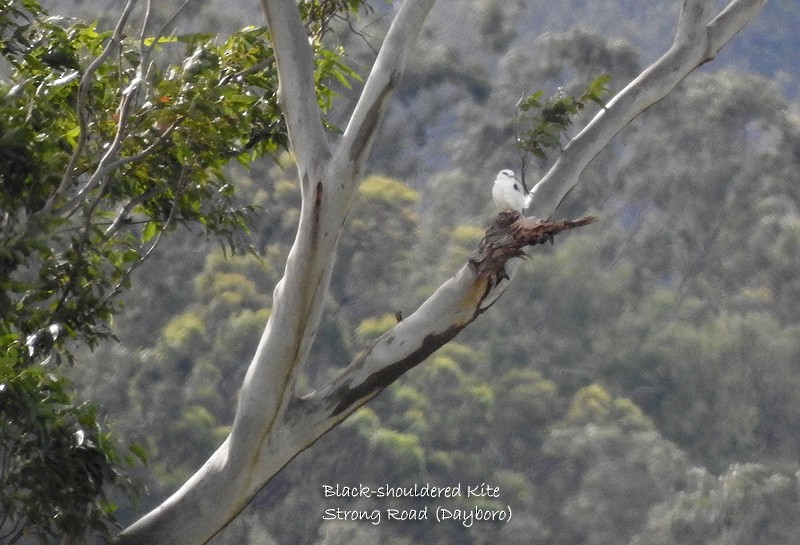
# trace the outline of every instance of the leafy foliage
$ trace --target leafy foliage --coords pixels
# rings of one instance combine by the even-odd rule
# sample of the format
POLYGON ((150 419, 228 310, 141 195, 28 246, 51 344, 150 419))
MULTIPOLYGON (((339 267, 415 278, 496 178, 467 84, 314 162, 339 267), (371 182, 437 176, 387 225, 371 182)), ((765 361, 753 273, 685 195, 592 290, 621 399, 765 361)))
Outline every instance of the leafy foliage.
POLYGON ((130 445, 130 452, 121 459, 113 439, 100 423, 96 407, 85 403, 77 405, 66 391, 64 381, 43 365, 18 368, 18 355, 12 349, 0 356, 0 406, 3 420, 0 426, 0 452, 2 459, 0 466, 0 508, 3 514, 0 537, 12 543, 24 533, 31 533, 44 542, 51 538, 78 539, 87 528, 105 534, 110 531, 109 522, 117 507, 106 495, 107 488, 115 486, 133 496, 137 490, 134 481, 120 473, 119 468, 133 465, 136 459, 146 462, 144 452, 136 445, 130 445))
MULTIPOLYGON (((121 473, 123 460, 93 406, 75 401, 57 367, 75 361, 75 348, 92 348, 111 335, 109 322, 119 308, 117 295, 130 288, 131 274, 175 226, 194 226, 235 253, 247 249, 246 234, 257 208, 239 205, 225 166, 233 159, 246 166, 261 156, 287 149, 287 134, 276 102, 277 76, 267 28, 249 27, 219 42, 215 36, 196 34, 180 36, 126 36, 133 1, 128 4, 113 32, 47 15, 36 0, 13 0, 0 10, 0 47, 11 72, 7 81, 0 82, 0 339, 0 506, 0 535, 15 539, 23 533, 34 533, 43 540, 79 537, 91 529, 107 535, 115 507, 104 497, 106 488, 116 484, 132 492, 131 482, 121 473)), ((318 63, 316 73, 320 103, 326 111, 335 95, 330 83, 347 84, 355 73, 342 62, 342 49, 328 50, 320 42, 332 16, 359 6, 359 2, 313 2, 304 11, 318 63)), ((128 462, 145 456, 135 445, 128 462)))
MULTIPOLYGON (((764 79, 706 72, 639 118, 586 171, 592 183, 575 189, 565 208, 601 208, 599 230, 575 235, 529 261, 502 301, 458 338, 289 465, 217 540, 221 543, 484 543, 573 545, 591 543, 788 543, 800 540, 797 521, 798 337, 798 128, 786 103, 764 79), (321 520, 320 483, 387 484, 494 482, 514 511, 514 523, 503 526, 380 525, 321 520)), ((222 200, 191 210, 176 183, 157 183, 125 161, 103 191, 117 200, 102 219, 100 198, 89 246, 100 242, 136 186, 161 192, 133 206, 116 229, 119 249, 129 252, 117 282, 145 255, 162 261, 136 269, 141 284, 114 322, 126 336, 124 345, 104 344, 105 318, 96 320, 97 350, 69 372, 120 421, 117 432, 148 446, 149 486, 155 499, 193 471, 225 434, 246 359, 257 341, 299 212, 299 192, 284 154, 258 188, 224 168, 214 172, 215 152, 258 170, 257 158, 286 144, 281 122, 272 118, 268 34, 252 28, 225 49, 207 35, 122 42, 128 57, 96 68, 125 83, 101 101, 98 81, 87 95, 87 133, 113 142, 125 86, 133 82, 144 50, 156 59, 131 102, 126 133, 115 160, 153 148, 140 159, 161 176, 206 171, 208 191, 231 191, 228 207, 244 201, 255 206, 250 238, 263 258, 239 254, 230 259, 187 232, 173 234, 174 247, 148 248, 175 225, 197 225, 213 236, 220 224, 201 218, 222 200), (160 56, 193 57, 189 70, 160 56), (205 104, 196 84, 225 104, 205 104), (229 135, 217 141, 209 127, 229 135), (231 60, 226 73, 214 66, 231 60)), ((576 31, 541 38, 531 59, 529 46, 510 51, 501 64, 475 44, 467 64, 450 50, 423 46, 402 88, 371 170, 388 174, 366 181, 343 238, 329 302, 307 370, 309 385, 321 381, 410 309, 462 263, 483 233, 490 175, 517 158, 511 137, 530 131, 530 155, 555 153, 594 103, 584 82, 603 72, 625 82, 640 70, 632 46, 596 33, 576 31), (547 100, 542 93, 512 122, 507 114, 530 82, 566 90, 547 100), (414 192, 395 178, 400 173, 421 183, 414 192)), ((143 453, 117 454, 95 410, 68 397, 57 364, 80 339, 48 313, 61 285, 52 280, 52 299, 24 299, 42 312, 28 329, 6 332, 1 382, 12 418, 3 416, 0 441, 20 450, 9 475, 42 475, 62 484, 39 440, 40 420, 55 424, 45 447, 68 463, 73 503, 97 517, 80 519, 91 527, 114 508, 85 460, 124 463, 143 453), (12 392, 34 393, 58 403, 29 411, 12 392)), ((9 197, 41 211, 81 139, 77 100, 90 46, 56 37, 64 21, 50 20, 56 50, 77 47, 75 58, 38 51, 31 60, 58 72, 24 104, 39 125, 22 140, 2 126, 0 153, 9 197), (47 182, 13 189, 11 173, 20 171, 47 182), (62 90, 65 115, 40 97, 59 97, 62 90), (54 147, 49 135, 64 135, 54 147)), ((304 14, 327 13, 324 24, 306 20, 317 55, 320 105, 328 106, 351 73, 337 64, 341 50, 322 47, 339 2, 301 2, 304 14)), ((1 513, 25 523, 23 507, 56 538, 78 535, 68 515, 52 520, 53 504, 33 503, 0 482, 1 513)), ((515 4, 498 2, 478 9, 489 48, 513 46, 515 4)), ((14 306, 37 279, 43 249, 11 270, 1 294, 14 306)), ((65 277, 78 271, 66 250, 86 215, 73 203, 74 212, 57 227, 63 240, 50 251, 62 257, 65 277)), ((82 182, 90 180, 107 148, 90 135, 84 144, 82 182)), ((23 8, 3 25, 3 43, 14 43, 12 23, 33 24, 23 8)), ((101 472, 103 484, 127 485, 124 475, 101 472)), ((96 29, 94 51, 101 54, 111 35, 96 29)), ((114 270, 99 253, 83 269, 96 268, 114 270)), ((387 505, 353 502, 344 507, 371 509, 387 505)), ((16 95, 4 97, 2 123, 16 95)), ((236 254, 247 245, 234 234, 236 254)), ((460 43, 480 33, 460 32, 460 43)), ((109 316, 119 308, 111 296, 109 316)))
POLYGON ((593 79, 580 97, 569 96, 561 89, 554 95, 544 100, 544 90, 538 91, 520 100, 517 105, 516 127, 518 148, 541 159, 546 159, 546 149, 561 150, 564 136, 578 114, 591 102, 604 106, 604 99, 610 91, 607 85, 611 78, 607 73, 593 79))

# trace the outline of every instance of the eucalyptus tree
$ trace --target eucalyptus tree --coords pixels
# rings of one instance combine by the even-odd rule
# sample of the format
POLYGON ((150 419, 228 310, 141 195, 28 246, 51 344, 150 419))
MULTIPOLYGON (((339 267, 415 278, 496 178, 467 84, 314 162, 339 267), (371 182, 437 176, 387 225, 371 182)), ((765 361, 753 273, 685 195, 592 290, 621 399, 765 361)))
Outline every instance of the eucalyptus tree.
MULTIPOLYGON (((272 312, 243 384, 231 433, 201 469, 165 502, 121 533, 120 543, 205 543, 229 522, 288 461, 475 320, 503 292, 527 240, 506 237, 507 242, 477 254, 415 311, 368 347, 335 378, 312 392, 299 391, 298 376, 306 360, 321 313, 343 224, 349 212, 380 117, 399 79, 432 0, 408 0, 399 6, 359 98, 340 138, 332 139, 325 129, 315 92, 312 51, 296 5, 289 0, 263 0, 280 82, 279 103, 285 119, 290 144, 296 158, 303 203, 297 236, 286 263, 284 275, 274 290, 272 312)), ((685 1, 672 47, 614 97, 565 148, 551 170, 533 187, 533 214, 548 218, 568 191, 577 184, 580 173, 617 132, 649 106, 661 99, 691 71, 710 60, 762 8, 762 1, 733 1, 717 14, 713 1, 685 1)), ((493 227, 504 233, 519 232, 521 219, 506 225, 498 220, 493 227)))
MULTIPOLYGON (((117 535, 118 543, 205 543, 225 527, 290 460, 469 325, 502 295, 528 247, 574 224, 499 214, 477 252, 413 313, 375 341, 333 379, 313 391, 302 391, 299 379, 320 321, 343 226, 352 206, 381 117, 399 81, 433 0, 406 0, 400 4, 342 134, 332 132, 323 115, 334 99, 329 80, 347 81, 352 74, 322 40, 332 17, 360 6, 360 2, 261 0, 268 28, 245 30, 219 45, 203 35, 175 38, 149 26, 149 1, 135 39, 125 38, 136 0, 128 0, 115 30, 101 33, 89 25, 64 27, 41 15, 34 0, 25 0, 2 12, 4 51, 13 68, 12 82, 4 85, 8 127, 4 127, 4 159, 15 166, 2 181, 14 191, 3 192, 3 289, 4 297, 2 392, 13 391, 21 415, 30 395, 37 407, 51 399, 47 392, 64 387, 46 365, 55 364, 70 340, 91 344, 106 335, 115 295, 126 286, 132 270, 173 225, 193 222, 237 248, 237 235, 246 222, 246 210, 234 209, 222 165, 233 157, 247 165, 254 155, 289 146, 295 157, 302 202, 296 237, 273 295, 270 316, 244 378, 231 432, 214 454, 170 498, 117 535), (152 55, 176 42, 189 44, 189 55, 182 63, 162 69, 152 55)), ((553 166, 532 190, 534 216, 549 218, 591 159, 631 120, 671 91, 687 74, 708 61, 760 10, 765 0, 733 0, 718 12, 712 0, 685 0, 671 48, 614 96, 564 148, 553 166)), ((102 500, 102 482, 113 478, 113 455, 95 421, 76 416, 62 430, 65 455, 89 448, 104 470, 98 477, 91 462, 79 467, 78 479, 92 484, 79 507, 94 514, 93 523, 101 524, 114 505, 102 500)), ((66 515, 47 520, 46 511, 24 510, 24 498, 3 496, 3 507, 12 506, 9 536, 17 539, 26 523, 46 525, 40 535, 77 538, 84 529, 66 496, 59 507, 66 515)), ((13 441, 20 424, 3 416, 4 459, 18 464, 5 474, 21 479, 30 473, 28 445, 13 441)), ((544 128, 557 130, 569 122, 569 115, 544 128)), ((564 102, 568 114, 580 107, 580 100, 564 102)), ((542 107, 534 96, 527 108, 542 107)), ((535 151, 536 140, 522 146, 535 151)), ((560 136, 548 143, 562 145, 560 136)))
MULTIPOLYGON (((218 42, 212 35, 169 36, 172 19, 157 28, 152 21, 149 1, 135 26, 137 0, 128 1, 112 31, 46 14, 36 0, 17 0, 0 5, 0 181, 0 525, 0 540, 14 542, 29 533, 44 539, 76 540, 89 529, 109 535, 116 505, 104 492, 114 484, 134 494, 135 487, 122 468, 146 457, 140 446, 118 450, 95 406, 73 398, 59 366, 76 363, 75 348, 92 347, 111 335, 110 320, 119 309, 118 295, 129 289, 132 271, 148 258, 167 233, 182 224, 220 240, 228 250, 244 251, 243 235, 254 207, 235 205, 233 187, 223 169, 232 159, 248 166, 254 158, 286 148, 286 131, 274 96, 279 85, 267 28, 248 28, 218 42), (186 58, 172 65, 167 58, 186 49, 186 58)), ((303 6, 304 32, 314 37, 315 85, 321 110, 329 108, 333 93, 327 81, 352 74, 341 61, 341 50, 323 48, 321 40, 334 13, 358 8, 358 2, 303 6)))

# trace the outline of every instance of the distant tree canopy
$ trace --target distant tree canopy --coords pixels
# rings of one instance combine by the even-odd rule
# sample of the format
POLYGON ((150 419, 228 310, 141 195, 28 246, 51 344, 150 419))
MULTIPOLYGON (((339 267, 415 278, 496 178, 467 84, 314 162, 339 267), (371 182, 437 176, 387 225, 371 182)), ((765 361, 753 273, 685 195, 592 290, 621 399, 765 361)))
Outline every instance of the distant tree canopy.
MULTIPOLYGON (((595 183, 577 188, 563 206, 569 213, 594 209, 601 217, 602 232, 579 234, 528 261, 499 310, 495 309, 287 467, 214 543, 449 543, 560 544, 790 543, 799 541, 797 480, 800 295, 796 266, 800 248, 798 125, 782 97, 763 78, 710 72, 693 78, 635 122, 586 171, 595 183), (320 483, 386 483, 494 481, 515 510, 513 526, 369 526, 321 520, 320 483)), ((175 37, 149 26, 144 41, 47 16, 30 0, 0 11, 0 37, 11 75, 0 86, 0 437, 0 540, 32 534, 46 541, 78 539, 91 530, 109 537, 122 490, 136 493, 126 469, 147 462, 148 508, 186 480, 228 434, 244 366, 261 332, 300 214, 300 193, 286 148, 286 130, 275 103, 277 82, 266 30, 251 28, 224 39, 199 34, 175 37), (97 400, 130 447, 120 447, 97 408, 80 400, 97 400), (258 186, 232 162, 267 173, 258 186), (83 396, 74 398, 64 373, 74 378, 83 396), (117 333, 120 344, 102 342, 117 333)), ((516 2, 483 2, 478 11, 488 60, 465 68, 433 48, 423 48, 385 130, 393 136, 377 147, 371 169, 385 175, 366 177, 343 238, 327 304, 302 381, 321 383, 434 290, 472 251, 483 232, 489 191, 487 175, 521 160, 514 135, 539 131, 552 148, 530 148, 529 180, 541 174, 559 148, 573 134, 569 124, 602 107, 583 92, 626 83, 641 70, 632 46, 585 30, 549 35, 539 40, 535 60, 518 47, 499 62, 487 52, 505 51, 517 37, 500 22, 516 15, 516 2), (445 156, 450 161, 435 179, 411 187, 397 179, 445 156), (534 121, 520 130, 513 106, 529 96, 527 113, 534 121)), ((315 53, 318 100, 328 114, 334 94, 356 75, 343 63, 342 50, 319 40, 334 18, 360 7, 360 2, 300 2, 315 53)))
MULTIPOLYGON (((684 534, 701 543, 730 539, 745 545, 759 526, 784 541, 800 534, 791 510, 800 502, 793 486, 798 418, 796 361, 800 350, 797 310, 786 297, 795 281, 789 262, 796 249, 796 173, 791 172, 797 129, 777 93, 764 98, 765 80, 725 73, 698 76, 630 128, 632 136, 590 168, 601 186, 582 188, 565 205, 576 210, 599 206, 604 236, 580 232, 530 260, 512 286, 514 295, 451 343, 294 462, 218 540, 230 544, 266 532, 278 542, 370 543, 380 539, 422 539, 421 532, 447 543, 537 543, 682 543, 684 534), (451 482, 495 480, 518 511, 513 528, 373 527, 320 519, 330 504, 319 498, 319 483, 451 482), (710 212, 707 197, 681 198, 680 192, 708 190, 737 191, 742 209, 764 212, 751 231, 728 230, 749 217, 725 217, 715 235, 703 230, 710 212), (707 138, 693 141, 710 120, 684 109, 689 96, 699 106, 713 103, 722 109, 749 97, 762 103, 736 124, 727 116, 716 116, 707 138), (733 187, 714 175, 724 157, 755 173, 752 183, 733 187), (726 531, 726 519, 763 501, 781 508, 757 509, 726 531), (698 234, 672 239, 663 230, 670 226, 695 226, 698 234), (685 249, 692 236, 709 240, 705 257, 685 249), (701 188, 674 184, 677 174, 701 176, 701 188), (749 133, 754 145, 742 145, 741 136, 749 133)), ((247 255, 225 260, 217 248, 198 270, 191 305, 169 322, 157 340, 140 336, 126 343, 135 374, 131 396, 115 412, 140 416, 120 426, 130 435, 146 437, 155 477, 150 486, 164 494, 210 454, 230 423, 231 407, 219 401, 238 381, 237 356, 258 340, 257 311, 235 301, 254 287, 243 278, 259 278, 252 301, 269 298, 280 273, 274 268, 288 248, 299 206, 299 191, 284 167, 275 167, 266 189, 240 179, 239 187, 265 210, 252 228, 266 258, 262 263, 247 255), (192 335, 199 328, 214 335, 212 349, 192 335), (152 411, 153 403, 171 403, 170 410, 152 411), (152 415, 167 412, 177 418, 158 421, 152 415)), ((452 198, 439 204, 440 187, 402 188, 396 180, 367 178, 351 220, 306 380, 317 383, 338 370, 329 367, 397 324, 392 310, 406 311, 435 287, 436 281, 468 256, 483 233, 474 215, 447 215, 452 198), (373 276, 377 259, 386 261, 379 283, 373 276), (418 261, 427 247, 440 253, 418 261), (455 218, 443 228, 439 218, 455 218)), ((448 177, 447 193, 462 195, 465 210, 486 208, 487 188, 473 190, 474 177, 456 174, 448 177)), ((108 376, 99 394, 110 401, 132 381, 126 376, 108 376)), ((508 117, 505 134, 513 134, 514 117, 508 117)), ((347 504, 353 508, 375 508, 366 502, 347 504)), ((155 267, 146 277, 161 276, 155 267)))
MULTIPOLYGON (((129 454, 119 454, 92 405, 73 401, 57 368, 64 362, 72 365, 74 348, 93 347, 112 334, 108 324, 118 309, 118 295, 130 288, 131 273, 152 253, 164 234, 180 226, 196 227, 234 252, 246 250, 245 236, 254 206, 238 206, 226 167, 232 159, 247 167, 258 157, 287 149, 286 130, 275 98, 278 84, 266 28, 248 28, 222 41, 211 35, 165 36, 166 28, 140 38, 125 37, 134 3, 129 1, 114 31, 50 16, 34 1, 16 1, 2 12, 0 33, 10 76, 2 83, 0 157, 2 227, 0 252, 0 336, 3 354, 0 381, 4 397, 2 429, 4 456, 1 504, 15 522, 4 525, 11 537, 32 530, 41 536, 79 535, 88 525, 101 530, 116 506, 104 498, 104 485, 119 483, 132 490, 114 468, 117 463, 145 459, 144 449, 132 444, 129 454), (69 466, 74 483, 66 486, 56 466, 69 466), (182 49, 187 56, 174 65, 167 59, 182 49)), ((403 233, 407 247, 415 234, 411 207, 419 197, 393 181, 375 178, 364 183, 365 207, 353 220, 353 228, 362 233, 354 249, 343 248, 344 260, 377 278, 386 260, 375 253, 387 247, 370 238, 381 233, 403 233), (406 206, 394 229, 383 223, 379 232, 375 220, 395 217, 372 208, 406 206)), ((342 49, 327 49, 321 41, 333 16, 359 9, 360 2, 301 3, 301 11, 316 54, 319 105, 327 112, 336 93, 331 83, 346 87, 356 74, 341 61, 342 49)), ((201 293, 236 306, 247 303, 261 309, 255 291, 234 296, 216 283, 202 287, 201 293)), ((172 322, 166 334, 198 347, 188 314, 182 323, 172 322)), ((357 287, 350 281, 334 288, 344 301, 357 287)), ((247 285, 246 277, 229 276, 226 282, 240 291, 247 285)), ((196 405, 187 416, 196 419, 204 409, 196 405)), ((557 145, 559 139, 549 136, 545 146, 557 145)), ((568 123, 568 116, 557 120, 553 125, 568 123)), ((231 397, 238 383, 229 381, 231 397)), ((288 205, 275 201, 267 204, 284 208, 288 205)), ((526 139, 534 146, 539 135, 526 139)))

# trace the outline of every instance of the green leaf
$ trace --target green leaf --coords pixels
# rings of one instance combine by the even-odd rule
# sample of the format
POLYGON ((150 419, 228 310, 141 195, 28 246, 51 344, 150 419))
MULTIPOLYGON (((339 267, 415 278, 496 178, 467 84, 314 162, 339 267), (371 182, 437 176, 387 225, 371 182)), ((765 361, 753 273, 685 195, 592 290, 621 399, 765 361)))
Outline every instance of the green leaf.
POLYGON ((185 42, 186 40, 180 37, 176 36, 162 36, 157 38, 153 37, 149 37, 144 39, 144 45, 148 47, 152 47, 154 45, 172 43, 185 42))
POLYGON ((153 239, 153 237, 157 235, 160 230, 160 226, 157 222, 151 221, 146 224, 142 234, 142 240, 146 243, 153 239))
POLYGON ((80 127, 76 125, 65 133, 64 136, 73 148, 77 145, 77 139, 80 133, 80 127))
POLYGON ((580 98, 564 95, 561 90, 547 100, 543 100, 544 92, 540 90, 520 100, 517 105, 516 123, 517 127, 517 145, 519 149, 542 159, 546 159, 545 149, 561 149, 566 132, 573 123, 576 115, 581 112, 586 105, 587 101, 591 101, 602 104, 602 98, 608 91, 607 84, 610 79, 609 75, 600 75, 592 81, 580 98))
POLYGON ((147 452, 142 446, 137 443, 133 443, 128 446, 131 453, 146 467, 148 462, 147 452))
POLYGON ((122 262, 127 263, 136 262, 140 257, 140 253, 136 250, 131 248, 124 251, 122 255, 122 262))

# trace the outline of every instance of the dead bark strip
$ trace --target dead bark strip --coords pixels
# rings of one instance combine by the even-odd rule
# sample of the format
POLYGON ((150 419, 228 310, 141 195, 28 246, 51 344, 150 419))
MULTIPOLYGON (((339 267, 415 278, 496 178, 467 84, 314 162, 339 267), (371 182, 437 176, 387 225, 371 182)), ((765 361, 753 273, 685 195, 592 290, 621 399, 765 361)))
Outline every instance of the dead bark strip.
POLYGON ((525 248, 547 242, 553 243, 555 235, 564 231, 593 223, 597 220, 592 216, 587 216, 574 220, 544 220, 533 217, 526 217, 516 211, 507 210, 499 213, 487 230, 477 249, 469 258, 469 264, 479 277, 489 277, 492 281, 491 286, 496 285, 499 280, 508 278, 505 271, 505 264, 510 258, 526 258, 525 248))

